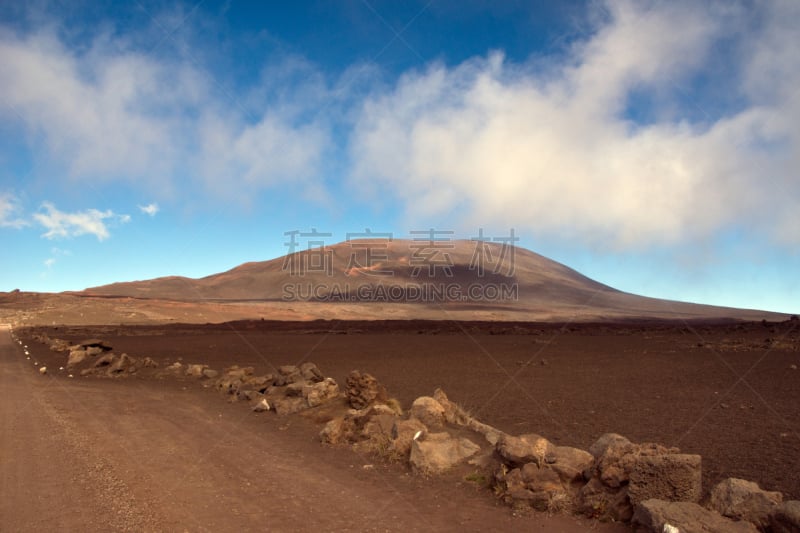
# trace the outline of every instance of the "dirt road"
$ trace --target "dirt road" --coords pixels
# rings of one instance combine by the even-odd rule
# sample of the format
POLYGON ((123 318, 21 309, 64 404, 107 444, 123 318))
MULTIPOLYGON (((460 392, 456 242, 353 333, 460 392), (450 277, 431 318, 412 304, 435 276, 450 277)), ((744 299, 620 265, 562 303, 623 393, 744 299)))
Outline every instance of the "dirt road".
POLYGON ((486 493, 451 478, 425 480, 392 466, 363 467, 371 460, 344 449, 323 448, 315 438, 317 430, 308 420, 259 417, 238 405, 228 404, 211 391, 182 383, 133 380, 66 379, 39 374, 20 346, 12 345, 7 328, 0 332, 0 460, 0 531, 62 530, 67 531, 484 531, 496 530, 541 531, 621 531, 622 527, 593 524, 568 517, 516 516, 507 508, 496 504, 486 493))

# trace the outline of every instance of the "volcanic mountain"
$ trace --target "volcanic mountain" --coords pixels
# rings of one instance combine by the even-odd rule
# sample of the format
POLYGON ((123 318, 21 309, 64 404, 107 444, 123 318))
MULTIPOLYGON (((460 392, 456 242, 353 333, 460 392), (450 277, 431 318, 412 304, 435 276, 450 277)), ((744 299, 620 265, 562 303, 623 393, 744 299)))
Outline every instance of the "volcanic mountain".
POLYGON ((786 318, 772 313, 693 304, 650 298, 622 292, 591 279, 564 265, 520 247, 479 241, 353 240, 337 244, 300 251, 269 261, 245 263, 228 271, 197 279, 172 276, 143 281, 117 283, 88 289, 79 294, 83 296, 122 297, 201 303, 262 304, 292 309, 301 303, 308 317, 331 317, 331 305, 357 310, 344 314, 364 318, 433 318, 443 313, 461 319, 552 320, 558 319, 599 320, 624 318, 739 319, 786 318))

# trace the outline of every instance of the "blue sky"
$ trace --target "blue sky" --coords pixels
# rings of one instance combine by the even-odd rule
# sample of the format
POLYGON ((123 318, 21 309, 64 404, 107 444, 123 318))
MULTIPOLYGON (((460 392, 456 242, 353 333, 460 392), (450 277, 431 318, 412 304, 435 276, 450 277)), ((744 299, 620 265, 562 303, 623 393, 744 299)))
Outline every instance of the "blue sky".
POLYGON ((209 0, 201 3, 117 2, 42 2, 0 4, 0 290, 58 291, 166 275, 202 276, 287 253, 285 231, 318 229, 332 244, 366 228, 404 238, 423 228, 452 231, 456 237, 507 236, 512 227, 523 245, 619 289, 650 296, 795 313, 800 309, 800 58, 800 5, 796 2, 659 2, 614 0, 585 2, 364 1, 276 3, 209 0))

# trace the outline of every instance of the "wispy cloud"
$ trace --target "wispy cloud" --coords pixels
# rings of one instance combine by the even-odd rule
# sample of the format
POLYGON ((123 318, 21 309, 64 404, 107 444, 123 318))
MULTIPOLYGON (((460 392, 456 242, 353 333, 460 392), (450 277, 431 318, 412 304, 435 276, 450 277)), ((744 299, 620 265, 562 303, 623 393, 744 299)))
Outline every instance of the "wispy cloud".
POLYGON ((11 192, 0 192, 0 227, 15 228, 19 229, 28 225, 28 222, 21 218, 19 218, 19 214, 22 210, 16 197, 11 192))
POLYGON ((155 203, 151 203, 144 206, 139 205, 138 207, 141 212, 148 215, 152 217, 156 215, 160 211, 159 206, 155 203))
POLYGON ((42 236, 49 239, 73 237, 88 234, 96 236, 101 242, 111 236, 106 222, 127 223, 130 219, 130 215, 117 215, 110 210, 102 211, 95 209, 70 213, 60 211, 51 202, 44 202, 42 206, 42 211, 33 215, 34 219, 47 230, 42 236))
MULTIPOLYGON (((0 24, 0 71, 5 73, 0 89, 0 113, 22 123, 39 142, 34 148, 76 182, 132 181, 159 197, 168 197, 180 191, 204 192, 216 199, 221 192, 230 200, 249 202, 253 193, 274 186, 304 183, 319 175, 322 154, 329 142, 328 125, 308 113, 311 105, 325 99, 315 93, 314 102, 293 102, 253 96, 254 90, 225 91, 196 61, 165 55, 150 55, 113 31, 98 32, 94 40, 81 47, 69 47, 52 24, 35 31, 5 31, 0 24)), ((302 98, 310 98, 309 92, 302 92, 302 98)))
POLYGON ((68 256, 72 256, 71 251, 63 249, 57 247, 53 247, 50 251, 50 257, 49 257, 43 261, 44 266, 49 270, 57 263, 59 258, 68 256))

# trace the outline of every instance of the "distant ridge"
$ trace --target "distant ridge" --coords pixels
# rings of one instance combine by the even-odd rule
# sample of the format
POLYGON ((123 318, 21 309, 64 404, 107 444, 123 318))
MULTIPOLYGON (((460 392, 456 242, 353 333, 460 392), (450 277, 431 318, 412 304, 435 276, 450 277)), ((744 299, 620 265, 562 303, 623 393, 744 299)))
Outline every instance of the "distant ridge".
POLYGON ((573 316, 578 319, 657 318, 758 320, 766 316, 776 318, 778 314, 656 299, 625 293, 591 279, 566 266, 523 248, 483 242, 462 240, 432 243, 408 240, 354 240, 295 253, 268 261, 246 263, 224 272, 197 279, 171 276, 142 281, 123 282, 90 288, 75 294, 83 296, 122 297, 190 302, 272 302, 276 303, 311 302, 330 305, 345 304, 374 305, 375 319, 396 316, 386 310, 401 305, 405 316, 409 316, 409 306, 429 309, 435 307, 448 311, 496 312, 522 320, 527 313, 539 318, 573 316))

